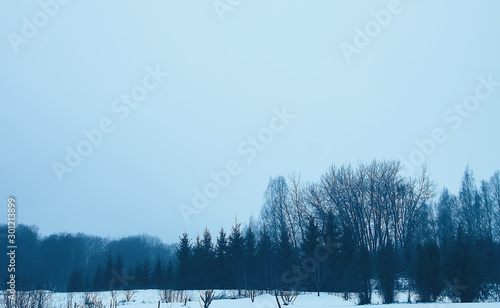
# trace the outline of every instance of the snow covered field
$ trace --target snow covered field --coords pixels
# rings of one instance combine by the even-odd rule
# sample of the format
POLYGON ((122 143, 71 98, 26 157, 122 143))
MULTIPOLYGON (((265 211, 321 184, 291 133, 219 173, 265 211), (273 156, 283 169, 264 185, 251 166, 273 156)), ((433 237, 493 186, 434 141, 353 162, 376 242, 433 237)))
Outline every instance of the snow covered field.
MULTIPOLYGON (((316 293, 306 293, 298 296, 294 303, 284 307, 310 308, 323 307, 351 307, 355 306, 355 301, 345 301, 341 297, 325 293, 321 293, 319 298, 316 293)), ((256 297, 253 304, 249 298, 233 299, 224 299, 214 300, 210 307, 215 308, 273 308, 277 306, 275 297, 268 294, 263 294, 256 297)), ((117 297, 118 307, 143 308, 157 308, 160 297, 158 290, 141 290, 136 292, 130 302, 125 302, 125 296, 123 292, 119 292, 117 297)), ((499 303, 416 303, 411 304, 405 303, 390 304, 390 308, 495 308, 499 307, 499 303)), ((198 291, 188 291, 191 300, 184 307, 182 303, 161 303, 160 307, 169 308, 179 308, 183 307, 196 308, 200 307, 200 299, 198 291)), ((54 293, 51 300, 51 307, 58 308, 67 308, 68 293, 54 293)), ((102 303, 108 308, 111 300, 111 296, 110 292, 100 292, 98 297, 102 298, 102 303)), ((73 299, 73 303, 82 304, 84 293, 75 293, 73 299)), ((227 296, 231 296, 231 291, 217 291, 217 295, 222 294, 227 296)), ((378 297, 375 293, 372 302, 376 303, 380 301, 378 297)), ((402 301, 407 298, 405 294, 400 294, 399 299, 402 301)), ((366 305, 371 306, 381 307, 386 305, 366 305)))

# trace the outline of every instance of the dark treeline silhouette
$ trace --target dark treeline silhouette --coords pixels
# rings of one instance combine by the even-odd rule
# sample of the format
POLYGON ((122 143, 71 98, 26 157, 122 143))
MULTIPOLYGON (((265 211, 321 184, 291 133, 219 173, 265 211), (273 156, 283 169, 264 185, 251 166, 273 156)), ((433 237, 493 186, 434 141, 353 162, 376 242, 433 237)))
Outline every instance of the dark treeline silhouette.
POLYGON ((193 238, 184 232, 175 247, 162 244, 158 239, 144 236, 111 241, 79 234, 63 234, 39 238, 34 227, 20 226, 17 231, 23 242, 19 249, 20 267, 30 274, 32 285, 72 291, 138 288, 272 290, 299 290, 350 293, 356 293, 360 304, 370 304, 373 290, 378 290, 385 304, 394 302, 397 292, 415 293, 420 301, 431 302, 443 295, 455 301, 467 302, 498 298, 500 281, 500 171, 477 186, 472 170, 466 167, 457 196, 444 189, 438 194, 424 168, 420 176, 405 176, 398 161, 375 162, 368 164, 350 165, 330 168, 317 183, 301 183, 299 176, 293 175, 286 179, 282 176, 270 179, 259 219, 250 221, 244 226, 235 219, 234 225, 226 231, 223 227, 215 237, 207 230, 193 238))
POLYGON ((322 291, 357 293, 360 305, 370 303, 373 290, 378 290, 385 304, 394 302, 397 291, 417 294, 420 301, 429 302, 444 296, 456 301, 469 302, 479 300, 498 299, 500 278, 500 173, 496 172, 489 181, 482 181, 478 189, 471 170, 467 166, 457 197, 444 188, 436 200, 435 188, 423 169, 421 175, 416 177, 404 176, 399 162, 375 162, 367 165, 332 167, 323 175, 319 183, 301 184, 299 176, 291 175, 287 181, 282 175, 271 179, 264 196, 264 203, 258 223, 251 221, 244 229, 236 221, 228 235, 223 228, 213 243, 208 230, 192 241, 186 233, 181 236, 177 252, 176 286, 185 289, 231 289, 296 290, 322 291))
MULTIPOLYGON (((37 227, 20 224, 16 229, 17 250, 16 255, 16 290, 46 289, 56 291, 93 291, 115 289, 142 288, 150 287, 157 277, 153 277, 153 270, 158 269, 158 265, 166 271, 169 267, 173 271, 174 245, 166 245, 158 238, 147 235, 133 236, 112 240, 96 236, 91 236, 80 233, 76 234, 61 233, 43 237, 39 235, 37 227)), ((2 264, 8 264, 9 260, 5 252, 0 257, 2 264)), ((0 225, 0 232, 6 237, 7 225, 0 225)), ((6 265, 2 270, 2 277, 8 277, 6 265)), ((9 281, 2 278, 3 285, 9 281)))

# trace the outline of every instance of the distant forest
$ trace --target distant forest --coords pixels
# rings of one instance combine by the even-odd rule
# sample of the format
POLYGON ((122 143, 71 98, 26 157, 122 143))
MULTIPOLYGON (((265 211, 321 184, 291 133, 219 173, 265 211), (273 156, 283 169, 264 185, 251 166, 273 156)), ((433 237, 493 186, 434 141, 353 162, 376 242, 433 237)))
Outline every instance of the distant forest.
MULTIPOLYGON (((424 168, 418 177, 403 176, 402 164, 397 161, 375 161, 369 164, 331 166, 316 183, 302 183, 299 175, 272 177, 268 184, 259 218, 243 224, 236 220, 232 227, 213 236, 207 229, 199 235, 181 234, 177 244, 165 244, 157 237, 142 235, 113 240, 94 236, 62 233, 41 238, 35 226, 18 225, 17 230, 17 275, 18 289, 47 289, 55 291, 94 291, 125 289, 209 289, 326 291, 357 294, 360 304, 370 303, 373 291, 377 289, 386 304, 394 302, 396 292, 416 293, 421 302, 437 301, 441 296, 464 302, 498 299, 500 292, 500 172, 496 171, 490 179, 476 182, 472 171, 468 166, 463 175, 457 196, 445 189, 438 191, 424 168)), ((6 238, 7 225, 0 225, 0 233, 6 238)), ((0 264, 8 264, 8 256, 3 252, 0 264)), ((6 269, 3 273, 2 283, 8 282, 6 269)))

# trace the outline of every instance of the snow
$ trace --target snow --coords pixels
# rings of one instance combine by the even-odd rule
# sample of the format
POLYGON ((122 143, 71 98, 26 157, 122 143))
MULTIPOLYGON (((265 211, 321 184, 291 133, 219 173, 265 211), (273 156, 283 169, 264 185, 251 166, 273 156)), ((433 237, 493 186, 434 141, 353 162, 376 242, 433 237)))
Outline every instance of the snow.
MULTIPOLYGON (((343 300, 338 294, 334 295, 322 292, 319 298, 316 293, 306 293, 298 296, 295 302, 287 306, 282 304, 282 308, 290 307, 297 308, 309 308, 324 307, 347 308, 355 306, 355 300, 349 301, 343 300)), ((278 307, 274 296, 267 294, 263 294, 256 297, 253 304, 249 298, 233 299, 224 299, 214 300, 209 308, 273 308, 278 307)), ((118 307, 129 308, 157 308, 160 297, 158 290, 139 290, 134 295, 130 302, 125 302, 125 297, 123 291, 118 291, 117 302, 118 300, 118 307)), ((499 308, 499 303, 400 303, 390 304, 390 308, 499 308)), ((184 307, 182 303, 161 303, 160 307, 165 308, 200 308, 199 291, 186 291, 191 300, 184 307)), ((52 297, 52 303, 51 307, 58 308, 66 308, 68 293, 54 293, 52 297)), ((111 298, 110 292, 100 292, 99 296, 108 308, 111 298)), ((73 302, 81 305, 84 293, 74 293, 73 302)), ((216 291, 217 295, 231 296, 235 292, 227 291, 216 291)), ((386 305, 373 304, 362 306, 366 308, 371 307, 381 308, 386 305)), ((371 302, 376 303, 380 302, 380 297, 375 293, 371 302)), ((399 294, 398 299, 404 298, 403 294, 399 294)))

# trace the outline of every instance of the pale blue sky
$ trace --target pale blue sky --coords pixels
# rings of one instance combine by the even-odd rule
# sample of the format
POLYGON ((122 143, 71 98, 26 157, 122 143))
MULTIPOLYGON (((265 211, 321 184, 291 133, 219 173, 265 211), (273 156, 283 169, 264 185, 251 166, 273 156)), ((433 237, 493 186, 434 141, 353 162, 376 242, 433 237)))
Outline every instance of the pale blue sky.
POLYGON ((500 148, 498 140, 500 107, 500 86, 496 88, 456 130, 443 117, 446 111, 476 92, 481 76, 500 82, 500 1, 400 1, 396 14, 348 63, 340 47, 342 42, 355 46, 356 27, 362 29, 376 21, 372 11, 387 10, 393 1, 268 1, 244 1, 220 19, 211 1, 73 1, 60 7, 38 32, 15 49, 11 41, 14 35, 22 35, 23 19, 43 18, 42 8, 36 1, 20 3, 8 0, 0 4, 0 36, 1 107, 0 136, 0 196, 6 201, 11 194, 17 198, 19 223, 38 224, 43 235, 63 231, 118 236, 146 233, 157 235, 167 242, 175 242, 184 230, 193 236, 207 226, 215 232, 222 226, 230 227, 236 214, 245 223, 251 215, 258 216, 269 177, 300 172, 304 181, 317 181, 330 165, 382 159, 407 158, 416 149, 415 140, 429 138, 433 129, 442 128, 448 138, 424 159, 432 179, 456 193, 465 165, 469 163, 478 180, 489 178, 500 166, 500 148), (239 162, 242 170, 188 225, 179 213, 179 203, 191 204, 194 188, 202 189, 210 179, 209 172, 222 170, 231 159, 239 162), (67 145, 73 148, 84 138, 81 131, 96 128, 104 117, 111 120, 115 128, 70 174, 64 174, 60 182, 52 167, 54 161, 64 163, 67 145), (275 109, 285 108, 296 116, 249 164, 238 151, 238 145, 268 126, 275 109), (124 120, 110 108, 113 101, 142 83, 149 66, 170 73, 124 120))

